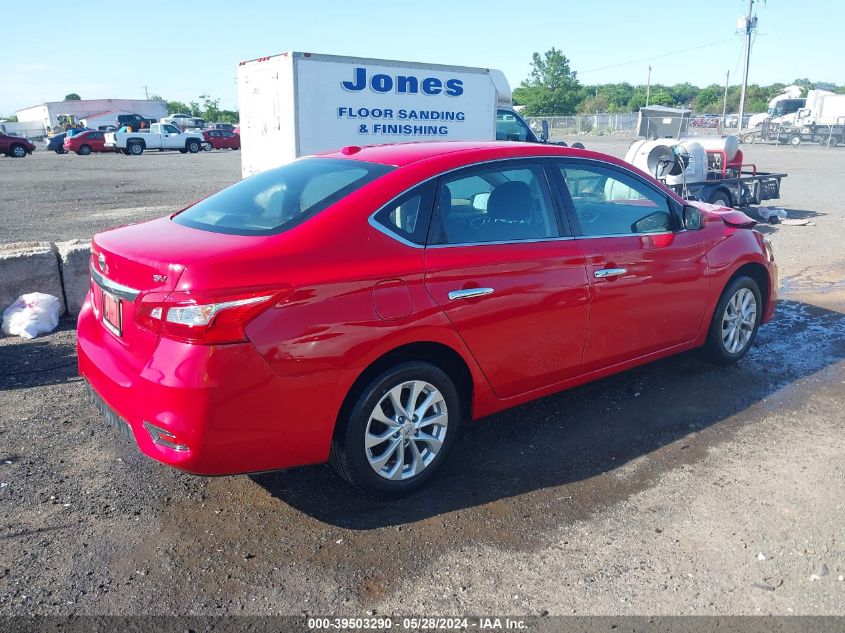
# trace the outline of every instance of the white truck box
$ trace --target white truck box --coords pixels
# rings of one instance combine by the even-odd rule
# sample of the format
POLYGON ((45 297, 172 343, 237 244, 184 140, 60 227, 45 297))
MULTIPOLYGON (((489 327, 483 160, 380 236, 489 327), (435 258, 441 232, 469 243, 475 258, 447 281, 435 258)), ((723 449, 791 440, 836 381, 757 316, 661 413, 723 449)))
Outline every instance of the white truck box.
POLYGON ((364 145, 427 140, 494 140, 498 137, 507 140, 539 141, 525 122, 512 108, 510 88, 503 74, 498 70, 293 52, 289 52, 240 63, 238 70, 242 172, 245 177, 290 161, 297 157, 336 149, 349 145, 364 145))

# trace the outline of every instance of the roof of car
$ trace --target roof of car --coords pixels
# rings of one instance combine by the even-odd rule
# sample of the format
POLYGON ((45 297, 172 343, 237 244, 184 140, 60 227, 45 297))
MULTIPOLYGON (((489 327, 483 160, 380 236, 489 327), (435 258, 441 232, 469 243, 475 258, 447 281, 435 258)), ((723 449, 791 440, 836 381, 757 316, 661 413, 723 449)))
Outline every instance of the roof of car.
POLYGON ((486 157, 513 157, 546 155, 606 158, 603 154, 551 144, 524 143, 509 141, 483 141, 477 142, 455 141, 424 141, 359 147, 349 146, 337 151, 321 154, 325 157, 350 159, 401 167, 417 162, 449 154, 466 153, 486 157))

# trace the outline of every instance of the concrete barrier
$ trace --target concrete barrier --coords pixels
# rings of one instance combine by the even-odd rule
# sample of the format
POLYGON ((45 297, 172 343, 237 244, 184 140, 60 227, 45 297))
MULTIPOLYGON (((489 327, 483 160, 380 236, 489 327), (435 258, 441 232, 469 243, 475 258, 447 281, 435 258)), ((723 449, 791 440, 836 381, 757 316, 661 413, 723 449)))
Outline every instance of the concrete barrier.
POLYGON ((8 307, 22 294, 33 292, 43 292, 57 297, 60 301, 63 312, 66 308, 57 257, 50 242, 17 242, 0 245, 0 313, 8 307))
POLYGON ((90 241, 77 239, 61 242, 56 242, 54 245, 59 263, 67 310, 70 314, 75 315, 79 312, 90 285, 89 276, 90 241))

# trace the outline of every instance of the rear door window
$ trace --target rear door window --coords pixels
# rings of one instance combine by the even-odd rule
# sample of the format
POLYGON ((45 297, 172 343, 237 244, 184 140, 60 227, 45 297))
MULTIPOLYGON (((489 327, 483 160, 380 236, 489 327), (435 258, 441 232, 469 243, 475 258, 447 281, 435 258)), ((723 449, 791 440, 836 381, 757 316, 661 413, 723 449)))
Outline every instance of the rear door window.
POLYGON ((241 181, 195 204, 174 217, 173 221, 178 224, 215 232, 243 235, 268 235, 280 233, 327 208, 344 197, 394 169, 390 166, 354 160, 319 158, 306 158, 256 175, 241 181))

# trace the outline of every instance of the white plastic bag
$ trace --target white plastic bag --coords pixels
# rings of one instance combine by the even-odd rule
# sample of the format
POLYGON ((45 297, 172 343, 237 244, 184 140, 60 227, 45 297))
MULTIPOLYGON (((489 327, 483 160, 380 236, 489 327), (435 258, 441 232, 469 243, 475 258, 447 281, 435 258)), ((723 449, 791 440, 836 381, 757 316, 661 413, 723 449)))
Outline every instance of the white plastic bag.
POLYGON ((43 293, 35 292, 22 295, 3 312, 2 330, 5 334, 31 339, 39 334, 49 332, 57 327, 61 310, 60 301, 54 296, 43 293))
POLYGON ((787 219, 788 215, 784 209, 780 208, 757 207, 757 213, 762 219, 774 224, 778 223, 783 220, 787 219))

